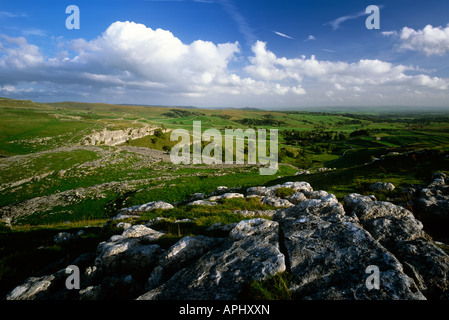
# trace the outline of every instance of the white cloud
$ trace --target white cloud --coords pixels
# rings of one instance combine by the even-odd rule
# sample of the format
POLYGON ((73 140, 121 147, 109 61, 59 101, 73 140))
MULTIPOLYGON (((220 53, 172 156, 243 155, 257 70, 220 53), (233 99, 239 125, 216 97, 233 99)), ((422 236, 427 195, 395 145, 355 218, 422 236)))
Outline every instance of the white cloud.
POLYGON ((24 13, 16 13, 4 11, 0 11, 0 18, 4 17, 9 18, 26 17, 28 17, 28 15, 24 13))
POLYGON ((272 32, 282 37, 290 39, 294 39, 294 38, 283 33, 276 31, 274 31, 272 32))
POLYGON ((397 35, 397 32, 395 31, 384 31, 380 33, 384 36, 393 36, 397 35))
POLYGON ((33 67, 42 63, 44 59, 38 47, 34 45, 28 43, 24 37, 14 38, 3 35, 0 38, 3 38, 6 42, 0 43, 4 55, 0 57, 0 67, 11 69, 11 68, 18 69, 23 69, 33 67))
POLYGON ((420 70, 409 66, 397 65, 376 59, 364 59, 351 63, 339 61, 325 61, 319 60, 313 55, 309 58, 304 57, 291 59, 278 57, 266 48, 266 43, 259 41, 253 46, 254 56, 250 58, 251 64, 244 69, 256 80, 268 80, 285 81, 284 86, 292 86, 296 85, 302 87, 304 83, 311 83, 322 91, 327 90, 333 97, 336 93, 350 89, 354 92, 368 92, 373 93, 377 91, 388 91, 393 95, 405 87, 417 87, 438 90, 446 90, 449 86, 449 80, 437 77, 432 77, 423 74, 409 75, 408 72, 416 72, 420 70))
POLYGON ((92 101, 169 104, 192 104, 202 106, 227 105, 240 106, 245 105, 256 106, 272 104, 294 106, 300 97, 304 104, 320 104, 349 102, 359 103, 368 98, 375 102, 381 94, 388 101, 406 98, 415 103, 412 92, 420 92, 419 98, 426 102, 431 94, 441 101, 448 100, 449 79, 430 76, 431 72, 424 74, 419 68, 386 62, 376 59, 363 59, 353 62, 321 60, 315 56, 294 58, 280 57, 268 49, 266 42, 258 41, 252 46, 252 55, 243 61, 238 42, 217 44, 199 39, 187 45, 169 31, 160 29, 154 30, 144 25, 131 22, 114 22, 103 34, 92 40, 80 39, 68 42, 60 41, 57 53, 50 57, 45 57, 38 46, 31 44, 23 37, 15 38, 0 35, 0 85, 1 91, 20 98, 49 97, 53 100, 82 99, 92 101), (241 65, 246 60, 246 67, 241 65))
POLYGON ((197 40, 189 44, 184 43, 169 31, 160 29, 154 30, 143 25, 132 22, 114 22, 103 34, 91 41, 79 39, 63 44, 60 52, 54 57, 44 58, 37 46, 28 43, 25 38, 13 38, 5 37, 5 45, 0 44, 0 69, 9 70, 10 77, 5 72, 0 78, 0 85, 13 84, 22 81, 36 80, 42 83, 55 83, 73 87, 85 86, 86 90, 99 90, 116 88, 115 93, 138 90, 147 95, 161 95, 185 97, 201 97, 221 95, 266 95, 305 94, 298 85, 291 87, 280 84, 273 79, 255 80, 230 70, 229 64, 236 60, 240 50, 238 42, 215 44, 209 41, 197 40))
POLYGON ((401 46, 400 47, 404 49, 418 51, 422 52, 428 56, 433 55, 439 55, 441 56, 449 52, 449 23, 445 28, 441 27, 433 27, 432 25, 428 25, 421 30, 415 30, 412 28, 405 27, 401 30, 400 35, 401 46))
POLYGON ((305 40, 316 40, 316 37, 312 35, 309 35, 307 39, 305 40))
POLYGON ((340 17, 336 19, 325 24, 326 25, 331 25, 331 26, 333 30, 337 30, 341 28, 341 24, 346 21, 356 19, 362 16, 366 15, 367 14, 363 11, 357 13, 340 17))
POLYGON ((230 16, 234 20, 237 25, 237 27, 241 34, 243 34, 248 45, 251 46, 256 40, 256 38, 251 27, 250 27, 245 18, 239 11, 231 0, 217 0, 218 2, 230 16))
POLYGON ((346 88, 341 85, 342 84, 336 83, 334 84, 335 88, 336 89, 341 91, 342 90, 346 90, 346 88))

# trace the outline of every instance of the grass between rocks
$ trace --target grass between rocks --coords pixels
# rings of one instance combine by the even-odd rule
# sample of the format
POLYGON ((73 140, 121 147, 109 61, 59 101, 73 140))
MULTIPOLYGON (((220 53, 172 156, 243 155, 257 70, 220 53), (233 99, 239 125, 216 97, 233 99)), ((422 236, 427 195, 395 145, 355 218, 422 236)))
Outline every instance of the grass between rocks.
POLYGON ((261 203, 255 198, 238 198, 219 201, 218 205, 210 207, 206 206, 181 206, 168 210, 157 210, 140 213, 140 218, 116 221, 112 223, 107 219, 88 219, 62 222, 58 221, 35 225, 26 224, 10 227, 0 223, 0 295, 4 296, 16 285, 23 282, 30 275, 38 276, 57 271, 65 267, 82 253, 95 252, 98 243, 107 239, 114 234, 120 234, 123 230, 115 226, 121 221, 136 224, 144 224, 156 218, 164 218, 151 225, 153 229, 165 232, 165 236, 154 242, 166 250, 184 236, 192 236, 201 234, 209 236, 226 236, 227 232, 207 231, 207 228, 217 223, 226 224, 237 223, 248 218, 231 212, 235 210, 269 210, 274 208, 261 203), (84 234, 73 242, 66 245, 56 245, 52 239, 60 231, 75 233, 80 230, 84 230, 84 234), (187 221, 177 221, 183 219, 190 219, 187 221))
POLYGON ((243 300, 292 300, 294 297, 293 293, 290 291, 289 286, 293 277, 292 274, 287 271, 276 274, 264 280, 255 280, 250 282, 245 285, 239 298, 243 300))

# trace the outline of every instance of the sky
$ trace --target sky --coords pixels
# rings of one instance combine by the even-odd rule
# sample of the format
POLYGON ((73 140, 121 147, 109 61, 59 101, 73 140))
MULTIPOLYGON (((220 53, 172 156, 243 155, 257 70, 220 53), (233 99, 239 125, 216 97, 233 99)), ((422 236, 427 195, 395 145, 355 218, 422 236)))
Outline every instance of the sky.
POLYGON ((251 107, 275 110, 327 106, 440 106, 449 107, 449 0, 381 0, 341 0, 85 0, 0 0, 0 96, 17 99, 29 99, 40 102, 70 101, 152 105, 193 106, 205 108, 251 107), (372 5, 379 9, 378 16, 366 8, 372 5), (377 22, 379 28, 367 28, 377 22), (70 5, 76 5, 78 12, 71 9, 70 5))

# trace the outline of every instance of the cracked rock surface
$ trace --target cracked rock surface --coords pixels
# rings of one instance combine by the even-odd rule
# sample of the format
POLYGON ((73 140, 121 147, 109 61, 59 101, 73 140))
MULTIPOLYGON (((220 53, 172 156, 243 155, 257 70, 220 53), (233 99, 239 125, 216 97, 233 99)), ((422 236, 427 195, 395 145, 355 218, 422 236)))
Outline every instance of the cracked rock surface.
MULTIPOLYGON (((125 225, 123 232, 99 244, 96 253, 85 254, 80 270, 81 290, 67 290, 64 283, 67 277, 64 269, 52 274, 39 277, 31 277, 8 294, 5 299, 118 299, 161 300, 226 300, 239 299, 247 283, 256 280, 265 280, 279 273, 287 272, 292 276, 288 285, 294 299, 317 300, 353 299, 406 300, 443 299, 449 298, 449 256, 433 242, 423 229, 423 224, 409 210, 389 202, 377 201, 374 197, 352 194, 345 197, 343 206, 334 195, 321 190, 315 192, 307 182, 287 182, 282 185, 248 188, 246 196, 258 196, 268 199, 275 198, 277 188, 291 188, 295 192, 290 197, 289 205, 268 213, 250 212, 247 219, 235 224, 210 226, 227 232, 218 237, 209 237, 201 235, 184 237, 168 249, 163 249, 157 242, 164 234, 151 228, 151 222, 144 225, 125 225), (367 285, 371 278, 373 266, 378 272, 379 288, 373 288, 367 285), (269 219, 259 218, 257 214, 273 218, 269 219)), ((432 190, 446 192, 444 177, 438 177, 432 190)), ((231 194, 224 188, 215 194, 231 194)))

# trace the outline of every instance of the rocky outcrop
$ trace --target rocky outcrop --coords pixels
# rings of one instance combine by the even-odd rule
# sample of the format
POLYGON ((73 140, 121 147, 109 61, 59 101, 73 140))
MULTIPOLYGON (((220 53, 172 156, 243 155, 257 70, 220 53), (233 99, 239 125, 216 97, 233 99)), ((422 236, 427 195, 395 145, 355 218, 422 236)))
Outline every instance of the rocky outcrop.
POLYGON ((263 219, 257 218, 240 222, 230 233, 224 244, 218 248, 209 252, 190 266, 179 271, 163 285, 140 296, 138 300, 155 300, 177 299, 186 300, 190 299, 225 300, 236 299, 241 291, 244 284, 252 280, 260 280, 286 270, 284 255, 279 250, 278 223, 263 219), (183 289, 180 290, 180 283, 183 289))
POLYGON ((120 210, 120 214, 126 214, 142 212, 147 212, 152 211, 158 209, 165 210, 169 209, 173 209, 174 207, 173 205, 164 201, 153 201, 142 205, 138 205, 126 208, 120 210))
POLYGON ((218 204, 218 203, 214 201, 202 200, 196 200, 191 202, 190 202, 185 205, 190 206, 214 206, 218 204))
POLYGON ((449 258, 442 250, 429 240, 429 236, 422 230, 423 224, 413 216, 411 212, 401 207, 387 202, 373 201, 373 199, 355 194, 351 194, 345 198, 345 205, 347 202, 348 211, 357 216, 363 226, 373 237, 377 241, 392 253, 399 259, 408 273, 416 282, 421 292, 430 298, 437 298, 449 289, 449 258))
POLYGON ((154 135, 158 129, 164 133, 170 131, 156 126, 145 126, 140 128, 131 128, 123 130, 115 130, 111 131, 106 129, 102 131, 94 133, 86 137, 81 141, 81 145, 104 145, 113 146, 121 144, 126 142, 130 140, 141 138, 150 135, 154 135))
POLYGON ((393 184, 389 182, 377 182, 375 183, 370 185, 369 188, 371 190, 376 192, 383 191, 393 191, 395 188, 394 184, 393 184))
MULTIPOLYGON (((247 219, 235 224, 226 225, 219 223, 210 226, 207 231, 219 236, 201 235, 184 237, 168 248, 160 243, 165 233, 152 229, 154 221, 136 225, 122 223, 123 231, 98 245, 96 252, 87 254, 72 263, 80 268, 80 290, 68 290, 64 284, 68 276, 64 270, 41 277, 31 277, 8 294, 7 299, 99 299, 182 300, 199 299, 203 300, 240 299, 248 282, 268 279, 275 275, 285 272, 289 274, 288 288, 295 299, 319 300, 350 299, 407 299, 415 300, 449 298, 449 256, 436 245, 423 229, 423 225, 409 210, 388 202, 378 201, 373 197, 350 193, 341 204, 334 195, 321 191, 316 191, 306 182, 290 182, 281 185, 249 188, 246 197, 256 196, 265 199, 276 198, 276 190, 280 188, 291 188, 295 192, 289 196, 291 205, 277 210, 243 211, 236 212, 247 219)), ((221 196, 234 193, 222 187, 219 192, 208 196, 221 196)))
POLYGON ((210 201, 214 201, 227 199, 238 198, 244 198, 244 195, 239 193, 228 192, 220 195, 212 196, 211 196, 206 200, 210 201))
POLYGON ((429 220, 433 220, 434 223, 442 223, 447 227, 449 224, 449 187, 446 183, 448 179, 445 173, 437 173, 433 175, 433 181, 427 186, 419 191, 419 195, 417 201, 417 205, 418 209, 423 216, 429 220))

